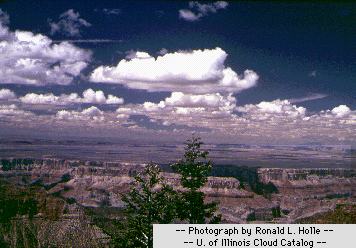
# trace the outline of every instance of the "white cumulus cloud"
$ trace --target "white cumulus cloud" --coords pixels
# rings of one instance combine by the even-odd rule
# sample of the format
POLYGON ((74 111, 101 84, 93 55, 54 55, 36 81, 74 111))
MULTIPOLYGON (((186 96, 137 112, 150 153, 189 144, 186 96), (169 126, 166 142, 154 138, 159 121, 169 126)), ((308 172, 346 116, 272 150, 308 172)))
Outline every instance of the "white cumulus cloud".
POLYGON ((58 111, 56 115, 56 119, 61 120, 96 120, 101 121, 105 120, 105 117, 103 116, 104 112, 100 111, 97 107, 93 106, 80 112, 78 111, 70 111, 64 110, 58 111))
POLYGON ((20 119, 23 117, 30 117, 35 115, 31 112, 21 110, 20 111, 16 105, 0 105, 0 119, 4 119, 2 118, 7 117, 13 118, 14 117, 20 119))
POLYGON ((87 90, 83 92, 83 99, 79 99, 79 101, 88 103, 107 104, 123 104, 124 102, 125 101, 121 98, 119 98, 110 94, 109 94, 107 99, 106 99, 104 94, 103 91, 95 91, 91 89, 87 89, 87 90))
POLYGON ((22 96, 20 99, 22 103, 31 104, 52 104, 56 102, 58 102, 58 98, 60 97, 55 96, 52 94, 44 94, 46 95, 41 94, 29 93, 30 94, 26 94, 23 98, 22 96))
POLYGON ((244 113, 246 113, 244 117, 245 118, 256 120, 264 120, 272 118, 276 118, 289 120, 293 120, 298 117, 304 117, 307 110, 303 107, 297 107, 296 105, 292 105, 288 100, 282 100, 278 99, 269 103, 264 101, 256 105, 248 104, 244 106, 240 106, 235 109, 238 111, 244 113))
POLYGON ((187 94, 179 92, 173 92, 169 98, 168 96, 165 100, 158 103, 146 102, 142 104, 137 104, 125 106, 116 110, 116 113, 128 115, 145 115, 149 118, 151 122, 181 125, 195 127, 200 127, 212 129, 218 129, 222 126, 228 126, 235 117, 232 113, 236 106, 236 99, 230 95, 226 96, 220 95, 219 93, 199 95, 187 94))
POLYGON ((12 91, 8 89, 1 89, 0 92, 0 100, 6 100, 15 99, 17 98, 15 93, 12 91))
POLYGON ((18 99, 23 103, 28 104, 39 104, 62 105, 66 105, 76 103, 81 103, 104 104, 124 104, 124 99, 109 94, 107 99, 102 91, 95 91, 91 89, 88 89, 83 92, 83 96, 84 97, 80 98, 77 93, 72 93, 68 95, 67 94, 63 94, 59 96, 56 96, 51 93, 47 94, 40 94, 30 93, 18 99))
POLYGON ((173 53, 168 53, 163 56, 158 56, 157 59, 144 52, 136 52, 134 57, 129 60, 123 60, 115 67, 101 66, 94 70, 89 79, 93 82, 98 82, 121 84, 132 89, 143 89, 152 92, 164 91, 190 93, 195 94, 222 93, 235 93, 252 87, 256 85, 259 76, 251 70, 246 70, 243 76, 239 76, 229 67, 225 67, 224 62, 227 56, 226 52, 219 48, 210 50, 195 50, 191 52, 180 51, 173 53))
POLYGON ((92 52, 77 47, 67 42, 57 44, 53 44, 49 38, 40 34, 34 35, 33 33, 24 31, 16 31, 14 32, 9 32, 9 39, 2 40, 0 43, 0 84, 12 84, 41 85, 54 84, 67 85, 71 83, 75 77, 79 76, 82 70, 87 67, 88 62, 91 60, 92 52))
POLYGON ((236 99, 230 96, 226 98, 218 93, 213 94, 199 95, 186 94, 179 92, 173 92, 170 97, 166 98, 165 101, 161 101, 158 105, 159 106, 184 107, 223 107, 231 104, 232 103, 236 102, 236 99))
POLYGON ((330 111, 338 117, 344 117, 350 114, 351 112, 350 108, 345 105, 341 105, 338 107, 336 107, 330 111))

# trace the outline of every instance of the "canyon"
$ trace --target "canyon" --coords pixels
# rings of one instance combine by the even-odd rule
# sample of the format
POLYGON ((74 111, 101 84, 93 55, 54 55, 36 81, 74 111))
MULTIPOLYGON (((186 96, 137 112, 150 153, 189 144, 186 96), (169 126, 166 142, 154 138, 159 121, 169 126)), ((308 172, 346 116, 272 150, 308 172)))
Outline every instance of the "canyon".
MULTIPOLYGON (((228 177, 218 175, 219 167, 218 164, 205 185, 200 189, 206 196, 206 202, 219 202, 216 214, 222 214, 222 223, 297 223, 311 217, 333 212, 340 205, 356 206, 356 170, 349 168, 312 168, 300 169, 278 168, 252 168, 231 167, 236 173, 228 177)), ((2 191, 7 190, 11 187, 35 187, 41 191, 43 196, 42 201, 48 196, 53 197, 51 201, 45 200, 47 208, 53 207, 53 211, 59 213, 56 217, 57 225, 65 226, 67 231, 76 229, 89 231, 93 233, 97 242, 104 245, 110 238, 95 224, 95 220, 99 215, 101 219, 114 219, 120 217, 120 210, 125 206, 120 194, 128 191, 134 184, 134 176, 143 171, 145 164, 139 164, 112 162, 103 162, 51 159, 14 158, 1 160, 0 179, 2 191), (88 218, 80 223, 81 218, 88 218)), ((184 190, 180 184, 180 176, 174 173, 162 165, 164 182, 175 189, 184 190)), ((38 220, 45 216, 44 210, 33 217, 38 220)), ((59 228, 52 223, 52 229, 59 228)), ((49 233, 51 228, 47 224, 49 233)), ((11 195, 5 196, 10 199, 11 195)))

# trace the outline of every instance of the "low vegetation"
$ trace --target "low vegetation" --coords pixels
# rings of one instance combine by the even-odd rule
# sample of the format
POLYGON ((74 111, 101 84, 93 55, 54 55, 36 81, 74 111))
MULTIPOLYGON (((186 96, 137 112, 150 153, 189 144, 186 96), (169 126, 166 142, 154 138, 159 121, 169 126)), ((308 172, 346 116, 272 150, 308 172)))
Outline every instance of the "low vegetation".
POLYGON ((295 222, 298 224, 356 224, 356 205, 354 204, 338 204, 334 210, 326 213, 318 213, 310 217, 304 218, 297 221, 295 222))

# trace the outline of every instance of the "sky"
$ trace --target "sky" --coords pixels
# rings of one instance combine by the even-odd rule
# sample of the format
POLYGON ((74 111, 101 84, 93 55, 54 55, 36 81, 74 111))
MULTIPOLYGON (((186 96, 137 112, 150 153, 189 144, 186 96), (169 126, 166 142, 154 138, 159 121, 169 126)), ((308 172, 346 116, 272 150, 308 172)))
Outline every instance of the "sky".
POLYGON ((317 2, 243 2, 133 1, 13 1, 0 1, 0 137, 82 138, 115 139, 122 141, 186 141, 194 132, 206 142, 215 143, 287 145, 356 145, 356 50, 356 4, 348 2, 331 3, 317 2))

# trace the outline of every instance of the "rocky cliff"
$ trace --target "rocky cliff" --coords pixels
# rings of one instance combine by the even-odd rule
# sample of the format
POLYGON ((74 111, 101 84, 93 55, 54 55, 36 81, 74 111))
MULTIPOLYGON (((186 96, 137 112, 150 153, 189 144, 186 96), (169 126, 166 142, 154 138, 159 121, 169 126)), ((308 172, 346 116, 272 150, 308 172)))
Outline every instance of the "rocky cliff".
MULTIPOLYGON (((256 173, 256 176, 243 176, 244 180, 238 180, 238 174, 246 173, 239 167, 234 175, 237 178, 229 177, 209 177, 207 183, 200 190, 206 194, 206 202, 219 201, 218 213, 222 214, 227 223, 245 223, 249 221, 271 221, 277 217, 281 223, 292 222, 298 219, 334 209, 337 204, 345 201, 350 202, 354 201, 356 192, 356 171, 349 169, 271 169, 261 168, 257 170, 249 170, 249 173, 256 173), (275 190, 269 191, 260 190, 260 194, 252 186, 260 185, 274 186, 275 190), (249 178, 254 181, 249 182, 249 178)), ((43 187, 49 194, 71 200, 84 207, 103 207, 120 208, 124 206, 119 193, 125 192, 135 184, 133 176, 143 171, 144 165, 121 163, 93 162, 89 161, 46 159, 1 159, 0 180, 13 184, 27 186, 35 185, 43 187)), ((166 183, 177 189, 183 190, 180 184, 180 176, 173 173, 163 173, 166 183)))
POLYGON ((356 171, 353 169, 273 169, 262 168, 258 170, 259 178, 263 183, 272 183, 276 186, 278 193, 271 194, 270 199, 279 204, 281 209, 292 222, 301 218, 309 217, 316 214, 333 210, 338 203, 355 202, 356 194, 356 171))

